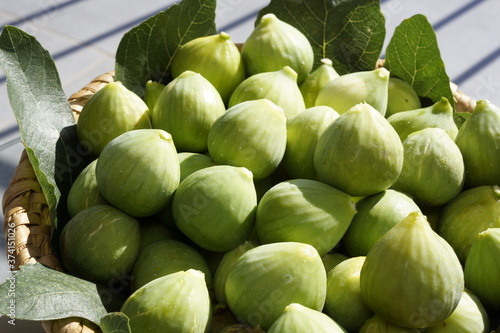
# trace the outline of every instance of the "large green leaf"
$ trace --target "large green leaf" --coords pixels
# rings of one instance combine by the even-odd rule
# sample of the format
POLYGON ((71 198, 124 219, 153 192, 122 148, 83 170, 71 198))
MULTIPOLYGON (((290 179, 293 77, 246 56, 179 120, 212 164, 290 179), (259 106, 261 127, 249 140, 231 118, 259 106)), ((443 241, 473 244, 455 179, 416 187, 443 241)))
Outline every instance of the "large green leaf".
POLYGON ((0 286, 0 315, 8 316, 13 312, 16 319, 37 321, 58 319, 70 317, 79 317, 87 319, 99 325, 102 317, 106 315, 107 311, 101 300, 97 286, 89 282, 46 267, 38 263, 24 265, 0 286))
POLYGON ((404 20, 396 29, 387 47, 385 67, 390 71, 392 76, 396 76, 406 81, 411 84, 419 96, 430 99, 432 103, 439 101, 442 97, 446 97, 453 106, 454 104, 453 97, 450 86, 450 81, 445 69, 445 65, 441 57, 435 33, 431 25, 424 15, 418 14, 408 19, 404 20))
POLYGON ((172 6, 165 11, 158 13, 127 32, 122 38, 117 49, 115 66, 116 74, 115 80, 120 81, 129 89, 143 97, 145 84, 149 80, 164 82, 168 81, 168 72, 171 61, 179 46, 197 37, 215 34, 217 31, 215 27, 215 16, 216 0, 185 0, 172 6))
POLYGON ((380 9, 380 0, 313 0, 307 1, 285 0, 271 0, 270 4, 261 10, 256 24, 265 13, 273 13, 280 19, 294 26, 308 37, 315 54, 315 67, 319 65, 322 58, 330 58, 336 71, 341 74, 357 71, 374 69, 382 49, 385 36, 385 19, 380 9))
POLYGON ((54 227, 57 226, 58 216, 66 218, 65 197, 74 179, 86 162, 84 158, 79 154, 75 122, 70 106, 62 89, 59 76, 53 60, 47 50, 42 47, 36 38, 13 26, 6 26, 0 36, 0 64, 7 78, 7 90, 11 106, 19 126, 21 140, 25 147, 29 158, 48 204, 54 227), (58 209, 60 203, 63 207, 58 209))

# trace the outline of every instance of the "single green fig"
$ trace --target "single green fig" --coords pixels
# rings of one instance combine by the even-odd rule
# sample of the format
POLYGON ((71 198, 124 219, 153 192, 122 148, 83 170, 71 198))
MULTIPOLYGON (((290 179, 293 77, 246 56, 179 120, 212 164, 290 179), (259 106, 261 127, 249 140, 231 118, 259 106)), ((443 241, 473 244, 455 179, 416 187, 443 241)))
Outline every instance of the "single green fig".
POLYGON ((152 124, 153 128, 162 129, 171 134, 178 151, 199 152, 205 152, 207 149, 207 140, 209 131, 216 119, 226 111, 225 106, 218 92, 208 80, 198 73, 190 71, 185 71, 168 84, 159 96, 152 113, 152 124))
POLYGON ((389 122, 395 129, 402 141, 406 139, 408 135, 416 131, 431 127, 434 128, 441 128, 449 135, 452 140, 455 140, 458 132, 458 128, 453 118, 454 110, 447 98, 442 97, 439 101, 430 106, 423 108, 410 110, 397 113, 387 118, 389 122))
POLYGON ((458 305, 451 315, 442 322, 436 325, 426 328, 424 332, 427 333, 486 333, 490 332, 489 328, 490 324, 489 318, 487 313, 479 298, 469 290, 465 289, 460 300, 458 305))
POLYGON ((438 223, 437 232, 442 237, 452 246, 461 262, 464 263, 467 255, 472 244, 476 239, 479 233, 489 228, 496 228, 500 227, 500 187, 496 185, 490 186, 485 185, 465 190, 443 208, 438 223))
POLYGON ((388 231, 412 212, 421 211, 419 207, 408 195, 392 189, 388 189, 379 193, 369 196, 363 198, 356 203, 356 208, 357 212, 344 236, 342 241, 348 253, 352 256, 366 256, 374 244, 388 231))
POLYGON ((188 176, 192 173, 201 169, 211 166, 215 166, 216 164, 211 157, 205 154, 196 153, 192 152, 179 152, 178 157, 180 168, 180 180, 181 182, 188 176))
POLYGON ((102 194, 111 204, 130 215, 140 217, 150 216, 157 213, 168 204, 179 183, 180 177, 180 169, 176 150, 170 134, 160 129, 145 129, 126 132, 110 142, 102 152, 96 166, 96 177, 99 190, 102 194))
POLYGON ((279 183, 266 192, 258 204, 255 224, 259 239, 262 244, 281 242, 299 242, 313 245, 321 257, 334 248, 342 238, 356 212, 355 205, 350 196, 335 188, 318 181, 306 179, 293 179, 279 183))
POLYGON ((108 201, 103 197, 98 188, 95 172, 96 169, 97 159, 95 159, 81 171, 71 186, 67 199, 67 207, 70 217, 74 216, 79 212, 91 206, 103 204, 108 204, 108 201))
POLYGON ((500 278, 500 265, 498 260, 500 253, 500 227, 495 228, 489 228, 479 233, 476 240, 472 244, 466 258, 464 271, 466 287, 472 291, 488 309, 500 310, 500 288, 499 284, 500 278))
POLYGON ((301 83, 312 70, 314 62, 314 53, 311 44, 305 35, 292 25, 279 19, 274 13, 269 13, 262 16, 253 30, 246 40, 241 51, 245 66, 247 76, 251 76, 259 73, 275 71, 287 66, 291 67, 298 75, 297 83, 301 83))
POLYGON ((302 95, 297 84, 297 73, 291 68, 286 66, 276 71, 267 72, 256 74, 246 79, 239 85, 235 89, 229 101, 229 108, 245 101, 263 99, 267 99, 283 109, 287 120, 302 112, 306 109, 302 95))
POLYGON ((227 103, 233 91, 246 77, 244 64, 242 56, 238 48, 232 41, 229 34, 225 32, 221 32, 218 34, 195 38, 180 46, 173 57, 170 69, 174 78, 178 77, 184 72, 189 70, 200 74, 210 82, 216 89, 219 93, 223 101, 227 103))
POLYGON ((324 105, 331 107, 340 114, 345 113, 354 106, 360 103, 366 103, 370 105, 383 116, 385 116, 387 107, 388 93, 389 71, 382 67, 369 71, 362 71, 350 73, 342 75, 326 84, 319 92, 315 101, 315 106, 324 105))
POLYGON ((386 320, 403 327, 424 328, 438 324, 448 317, 456 308, 464 290, 464 277, 461 264, 451 246, 442 238, 432 230, 424 215, 418 212, 414 212, 397 224, 376 242, 367 255, 360 274, 360 284, 362 297, 368 306, 377 314, 386 320))
POLYGON ((81 211, 72 218, 68 222, 62 229, 60 247, 62 261, 64 266, 70 273, 87 280, 107 286, 129 274, 139 253, 140 241, 140 226, 138 221, 134 218, 109 205, 95 205, 81 211))
POLYGON ((208 151, 213 160, 218 164, 226 164, 246 168, 251 171, 255 180, 262 179, 269 176, 276 170, 283 158, 286 147, 286 119, 282 108, 267 99, 261 99, 244 102, 236 105, 227 110, 223 115, 216 120, 209 132, 208 139, 208 151))
POLYGON ((403 327, 390 322, 384 319, 380 315, 375 314, 374 316, 366 320, 359 331, 359 333, 417 333, 421 332, 416 328, 403 327))
POLYGON ((309 108, 290 119, 287 123, 287 140, 285 153, 283 157, 282 164, 285 171, 290 178, 318 179, 314 165, 314 151, 319 138, 324 131, 339 115, 336 111, 329 107, 323 106, 309 108))
POLYGON ((323 58, 320 65, 308 75, 302 83, 300 83, 299 88, 301 92, 304 99, 305 107, 310 108, 315 106, 315 101, 320 90, 328 83, 335 78, 339 77, 339 75, 333 67, 331 59, 323 58))
POLYGON ((154 242, 146 246, 139 254, 132 270, 133 278, 131 288, 133 292, 149 282, 157 278, 173 273, 190 269, 194 269, 204 273, 204 279, 209 290, 213 287, 213 281, 211 272, 204 257, 194 248, 182 242, 171 239, 162 239, 154 242))
POLYGON ((364 256, 350 258, 341 262, 327 273, 327 292, 325 301, 324 312, 349 332, 358 332, 365 321, 374 315, 373 311, 369 308, 363 299, 360 289, 360 273, 365 260, 364 256))
POLYGON ((132 332, 161 332, 184 333, 204 333, 208 331, 211 318, 211 304, 208 290, 205 282, 204 275, 201 271, 191 269, 174 273, 155 279, 132 293, 121 307, 121 311, 130 319, 129 324, 132 332))
POLYGON ((290 303, 297 303, 317 311, 321 311, 324 305, 326 293, 326 272, 320 257, 315 248, 307 244, 292 242, 282 242, 260 245, 247 251, 230 267, 226 282, 225 290, 229 308, 240 322, 251 325, 258 325, 264 330, 268 330, 271 325, 283 312, 290 303))
POLYGON ((151 128, 148 106, 140 97, 119 82, 110 82, 91 96, 82 109, 76 126, 78 138, 83 147, 89 151, 93 156, 98 156, 104 148, 111 140, 124 133, 133 130, 151 128))
POLYGON ((372 195, 387 189, 395 183, 400 174, 403 164, 404 148, 396 132, 380 113, 367 103, 362 103, 356 105, 333 121, 320 137, 317 143, 314 154, 314 166, 320 180, 347 193, 352 196, 359 197, 372 195))
POLYGON ((210 251, 221 252, 228 251, 243 243, 253 229, 257 204, 257 198, 251 172, 247 168, 224 165, 219 165, 202 169, 191 174, 181 183, 175 193, 172 204, 172 210, 175 223, 184 234, 200 247, 210 251))
POLYGON ((390 77, 388 84, 388 97, 387 110, 385 116, 387 118, 392 115, 399 112, 418 109, 422 108, 421 102, 419 97, 414 89, 408 82, 396 77, 390 77))
POLYGON ((179 234, 178 230, 173 229, 169 227, 165 224, 158 220, 153 218, 148 218, 140 221, 140 233, 141 237, 140 242, 140 252, 148 245, 154 242, 161 240, 171 239, 176 240, 182 240, 182 236, 179 234))
POLYGON ((456 142, 463 156, 464 160, 466 173, 465 178, 465 186, 468 188, 486 185, 500 185, 500 154, 498 154, 500 147, 500 108, 487 100, 479 100, 471 115, 465 121, 460 128, 456 137, 456 142))
POLYGON ((153 109, 159 96, 164 89, 166 85, 156 81, 148 80, 148 81, 145 86, 144 95, 143 100, 144 98, 144 101, 148 107, 148 114, 151 120, 151 118, 153 109))
POLYGON ((311 309, 298 303, 292 303, 285 307, 283 312, 273 323, 266 333, 301 333, 307 331, 307 332, 324 333, 345 333, 346 331, 336 322, 328 316, 320 311, 311 309))
POLYGON ((444 130, 440 128, 428 128, 411 133, 403 142, 404 150, 404 161, 402 170, 400 176, 393 185, 394 189, 405 193, 412 197, 419 206, 440 206, 446 204, 458 195, 462 190, 464 184, 465 170, 462 154, 456 144, 444 130))
POLYGON ((325 267, 325 269, 327 273, 332 269, 338 265, 340 263, 350 258, 346 255, 341 253, 333 252, 334 253, 330 252, 322 256, 322 260, 325 267))

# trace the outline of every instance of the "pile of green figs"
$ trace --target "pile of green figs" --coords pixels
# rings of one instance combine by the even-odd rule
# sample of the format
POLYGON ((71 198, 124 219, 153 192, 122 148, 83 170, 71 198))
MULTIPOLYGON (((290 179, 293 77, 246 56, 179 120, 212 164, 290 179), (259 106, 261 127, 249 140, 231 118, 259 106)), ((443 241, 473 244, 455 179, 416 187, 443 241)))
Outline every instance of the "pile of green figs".
POLYGON ((109 83, 91 97, 78 118, 77 131, 80 143, 94 158, 73 183, 67 202, 71 218, 62 231, 60 246, 61 260, 69 273, 112 289, 117 281, 126 282, 122 292, 127 297, 120 310, 129 317, 132 332, 267 332, 272 333, 325 332, 488 332, 500 323, 500 108, 486 100, 479 100, 473 112, 460 127, 454 119, 454 109, 446 98, 425 106, 410 84, 393 76, 384 68, 339 75, 327 58, 313 69, 314 55, 307 37, 272 14, 264 15, 240 49, 225 33, 198 38, 179 46, 171 65, 172 80, 166 84, 149 81, 140 97, 118 82, 109 83))

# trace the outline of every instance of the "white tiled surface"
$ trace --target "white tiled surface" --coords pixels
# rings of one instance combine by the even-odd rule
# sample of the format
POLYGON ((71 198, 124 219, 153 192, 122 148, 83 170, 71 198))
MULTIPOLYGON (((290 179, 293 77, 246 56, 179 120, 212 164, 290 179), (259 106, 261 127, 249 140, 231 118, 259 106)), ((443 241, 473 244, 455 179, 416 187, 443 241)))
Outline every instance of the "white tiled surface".
MULTIPOLYGON (((147 17, 171 5, 176 1, 154 0, 141 1, 125 0, 18 0, 14 1, 2 1, 0 5, 0 25, 13 24, 35 36, 54 58, 59 71, 64 90, 68 96, 79 89, 95 77, 113 68, 114 64, 114 54, 122 34, 147 17)), ((477 99, 487 98, 500 106, 500 46, 498 13, 500 13, 500 0, 421 0, 417 1, 381 0, 382 9, 386 18, 387 30, 386 45, 395 28, 402 20, 416 14, 424 14, 435 28, 442 57, 451 80, 457 83, 466 94, 477 99)), ((0 71, 0 195, 2 196, 12 176, 22 150, 15 120, 9 105, 2 73, 0 71)), ((268 4, 270 0, 218 0, 217 26, 230 34, 235 42, 243 42, 252 29, 257 10, 268 4)), ((6 324, 5 318, 0 318, 0 332, 42 332, 39 324, 18 322, 16 327, 6 324)), ((2 236, 0 240, 0 282, 4 281, 8 274, 4 254, 5 244, 2 236)))

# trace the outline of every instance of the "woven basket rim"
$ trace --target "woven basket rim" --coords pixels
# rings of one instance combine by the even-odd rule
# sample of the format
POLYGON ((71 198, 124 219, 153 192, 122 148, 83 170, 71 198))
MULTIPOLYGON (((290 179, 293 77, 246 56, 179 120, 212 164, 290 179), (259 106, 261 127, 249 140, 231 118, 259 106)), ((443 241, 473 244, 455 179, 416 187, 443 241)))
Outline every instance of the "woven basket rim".
MULTIPOLYGON (((23 150, 19 163, 15 170, 14 175, 2 199, 2 206, 4 217, 4 234, 7 239, 8 229, 15 229, 15 255, 16 259, 15 270, 19 269, 21 265, 38 262, 58 270, 63 270, 59 260, 54 254, 50 245, 51 224, 48 206, 25 150, 23 150)), ((77 122, 81 109, 92 95, 110 82, 114 81, 116 71, 112 70, 98 76, 78 91, 73 94, 67 99, 77 122)), ((42 325, 45 331, 49 333, 93 333, 101 330, 76 318, 65 318, 61 320, 43 321, 42 325)), ((457 112, 472 112, 476 104, 476 101, 460 91, 455 83, 450 83, 457 112)), ((377 67, 383 66, 383 61, 379 61, 377 67)))

